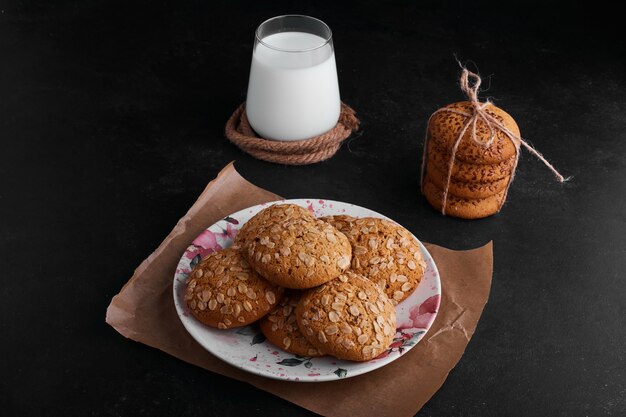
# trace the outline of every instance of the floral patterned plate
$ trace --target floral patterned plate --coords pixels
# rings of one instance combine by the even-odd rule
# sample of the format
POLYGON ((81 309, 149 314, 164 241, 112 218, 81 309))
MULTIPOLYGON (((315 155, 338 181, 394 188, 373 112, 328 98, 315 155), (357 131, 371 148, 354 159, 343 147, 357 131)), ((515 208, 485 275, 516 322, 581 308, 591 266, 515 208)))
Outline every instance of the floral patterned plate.
MULTIPOLYGON (((243 370, 271 378, 293 381, 326 381, 356 376, 379 368, 397 359, 419 342, 432 324, 439 308, 441 289, 439 273, 432 258, 424 246, 419 243, 428 267, 418 288, 405 300, 396 307, 398 328, 393 342, 388 349, 376 358, 367 362, 355 362, 340 360, 330 356, 314 358, 297 356, 284 351, 267 341, 256 325, 226 330, 220 330, 203 325, 189 313, 184 298, 187 277, 194 265, 207 254, 230 246, 239 228, 256 213, 275 202, 251 207, 232 214, 219 221, 201 233, 187 249, 180 260, 176 270, 173 286, 174 303, 181 321, 192 337, 211 353, 230 364, 243 370)), ((307 208, 316 216, 345 214, 356 217, 386 217, 371 210, 347 203, 328 200, 295 199, 276 202, 296 204, 307 208)))

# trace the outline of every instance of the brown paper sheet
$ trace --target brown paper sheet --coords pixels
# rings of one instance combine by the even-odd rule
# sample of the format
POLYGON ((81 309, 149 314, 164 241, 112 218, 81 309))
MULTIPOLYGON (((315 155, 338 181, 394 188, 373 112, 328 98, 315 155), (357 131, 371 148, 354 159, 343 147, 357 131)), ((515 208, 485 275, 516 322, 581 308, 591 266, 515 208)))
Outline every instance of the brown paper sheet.
POLYGON ((493 263, 491 242, 480 248, 467 251, 454 251, 430 244, 426 244, 438 267, 442 283, 442 300, 437 318, 426 336, 411 350, 399 359, 375 371, 349 379, 330 382, 310 383, 299 383, 274 380, 247 373, 223 362, 202 348, 185 330, 176 313, 172 297, 172 284, 175 268, 186 247, 202 230, 229 214, 253 205, 281 198, 242 179, 230 162, 205 189, 194 204, 155 251, 136 269, 132 277, 110 303, 105 321, 126 337, 162 350, 185 361, 229 377, 244 381, 322 415, 337 417, 380 416, 413 416, 442 385, 450 371, 460 359, 473 333, 489 295, 493 263))

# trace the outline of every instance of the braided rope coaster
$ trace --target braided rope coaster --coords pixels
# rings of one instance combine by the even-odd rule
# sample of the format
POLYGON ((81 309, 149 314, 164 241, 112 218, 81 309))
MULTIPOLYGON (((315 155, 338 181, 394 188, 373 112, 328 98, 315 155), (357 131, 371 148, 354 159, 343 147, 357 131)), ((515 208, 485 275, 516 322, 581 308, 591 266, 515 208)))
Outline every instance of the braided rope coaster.
POLYGON ((245 111, 245 103, 243 103, 235 111, 227 122, 225 129, 225 135, 233 143, 245 152, 259 159, 275 163, 290 165, 304 165, 316 163, 331 158, 339 149, 343 141, 349 137, 351 133, 359 129, 359 121, 353 109, 342 102, 340 117, 334 128, 324 134, 308 139, 296 141, 285 141, 269 140, 261 138, 254 132, 249 123, 245 111))

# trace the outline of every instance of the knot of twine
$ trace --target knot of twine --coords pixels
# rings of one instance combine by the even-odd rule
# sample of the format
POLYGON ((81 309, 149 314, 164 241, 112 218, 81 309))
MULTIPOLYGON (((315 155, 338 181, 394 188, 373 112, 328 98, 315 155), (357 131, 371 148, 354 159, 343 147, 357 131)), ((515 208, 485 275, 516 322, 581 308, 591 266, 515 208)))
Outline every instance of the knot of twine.
POLYGON ((498 130, 504 133, 512 142, 516 151, 514 164, 507 184, 504 190, 503 197, 498 212, 504 203, 519 160, 520 145, 524 146, 530 153, 534 155, 547 166, 561 183, 570 180, 561 175, 552 164, 547 161, 544 156, 525 141, 522 137, 515 134, 497 119, 486 111, 486 107, 493 104, 488 100, 480 103, 478 96, 482 80, 479 75, 470 71, 459 62, 462 69, 460 80, 460 87, 466 96, 472 108, 471 113, 451 108, 441 108, 434 112, 430 117, 427 124, 423 155, 421 175, 421 183, 423 188, 425 169, 427 160, 428 128, 433 117, 440 113, 452 113, 465 117, 466 121, 453 145, 450 158, 448 162, 447 177, 442 196, 442 214, 446 215, 446 208, 453 167, 456 160, 456 154, 460 143, 468 129, 472 128, 470 137, 473 142, 484 148, 490 147, 496 138, 498 130), (476 134, 477 124, 480 119, 489 130, 490 134, 487 139, 481 138, 476 134))
POLYGON ((290 165, 306 165, 326 160, 333 156, 339 149, 343 141, 349 137, 351 133, 359 129, 359 121, 353 109, 341 102, 341 111, 339 119, 334 128, 323 134, 308 139, 295 141, 285 141, 269 140, 261 138, 253 131, 246 116, 244 102, 236 110, 228 120, 225 129, 225 135, 233 143, 245 152, 259 159, 275 163, 290 165))

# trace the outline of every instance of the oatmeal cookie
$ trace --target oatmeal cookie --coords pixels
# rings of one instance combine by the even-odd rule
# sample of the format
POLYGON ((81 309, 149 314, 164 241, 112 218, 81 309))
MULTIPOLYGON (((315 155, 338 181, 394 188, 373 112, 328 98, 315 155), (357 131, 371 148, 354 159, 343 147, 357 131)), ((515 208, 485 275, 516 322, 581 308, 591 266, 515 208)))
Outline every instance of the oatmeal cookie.
POLYGON ((260 326, 261 330, 268 340, 274 344, 287 352, 306 357, 316 357, 325 355, 321 351, 314 346, 304 337, 297 324, 295 310, 301 297, 302 293, 296 290, 292 290, 284 294, 280 302, 270 313, 260 320, 260 326))
POLYGON ((261 275, 276 285, 294 289, 304 289, 318 286, 335 278, 350 266, 351 256, 351 247, 346 236, 329 224, 313 217, 308 211, 304 215, 297 206, 274 205, 264 211, 283 210, 285 215, 264 217, 264 221, 258 223, 253 234, 247 240, 242 249, 244 255, 252 267, 261 275))
MULTIPOLYGON (((477 164, 496 164, 511 158, 516 154, 515 146, 509 137, 499 129, 494 129, 495 137, 491 146, 485 147, 476 144, 471 137, 472 131, 471 126, 466 131, 457 148, 457 158, 465 162, 477 164)), ((453 145, 468 119, 463 115, 447 112, 439 112, 432 117, 428 126, 428 133, 431 142, 435 143, 448 154, 451 150, 453 145)), ((520 137, 520 131, 515 121, 508 113, 492 104, 488 104, 485 109, 488 114, 496 119, 515 135, 520 137)), ((464 101, 444 106, 446 108, 471 114, 473 110, 471 103, 464 101)), ((491 136, 491 131, 483 121, 479 118, 476 128, 476 135, 486 140, 491 136)))
POLYGON ((283 292, 282 288, 268 282, 255 272, 237 250, 229 248, 209 254, 194 267, 188 278, 185 299, 192 315, 204 324, 222 329, 244 326, 259 319, 268 313, 279 302, 283 292))
POLYGON ((385 294, 369 280, 360 275, 348 271, 337 278, 305 293, 296 308, 297 325, 311 344, 323 351, 342 359, 357 361, 368 361, 379 355, 392 343, 396 330, 396 315, 394 306, 385 294))
MULTIPOLYGON (((504 197, 505 190, 486 198, 474 199, 461 198, 448 194, 446 204, 446 215, 467 219, 477 219, 487 217, 497 213, 500 209, 502 201, 504 197)), ((423 192, 424 195, 433 208, 440 211, 442 207, 442 201, 443 191, 427 178, 424 183, 423 192)))
POLYGON ((426 265, 419 244, 410 232, 401 226, 391 221, 372 217, 362 218, 354 218, 347 216, 330 216, 320 218, 332 224, 347 236, 353 248, 353 256, 350 268, 355 272, 364 276, 372 281, 381 288, 390 299, 396 304, 404 300, 417 288, 425 271, 426 265))

